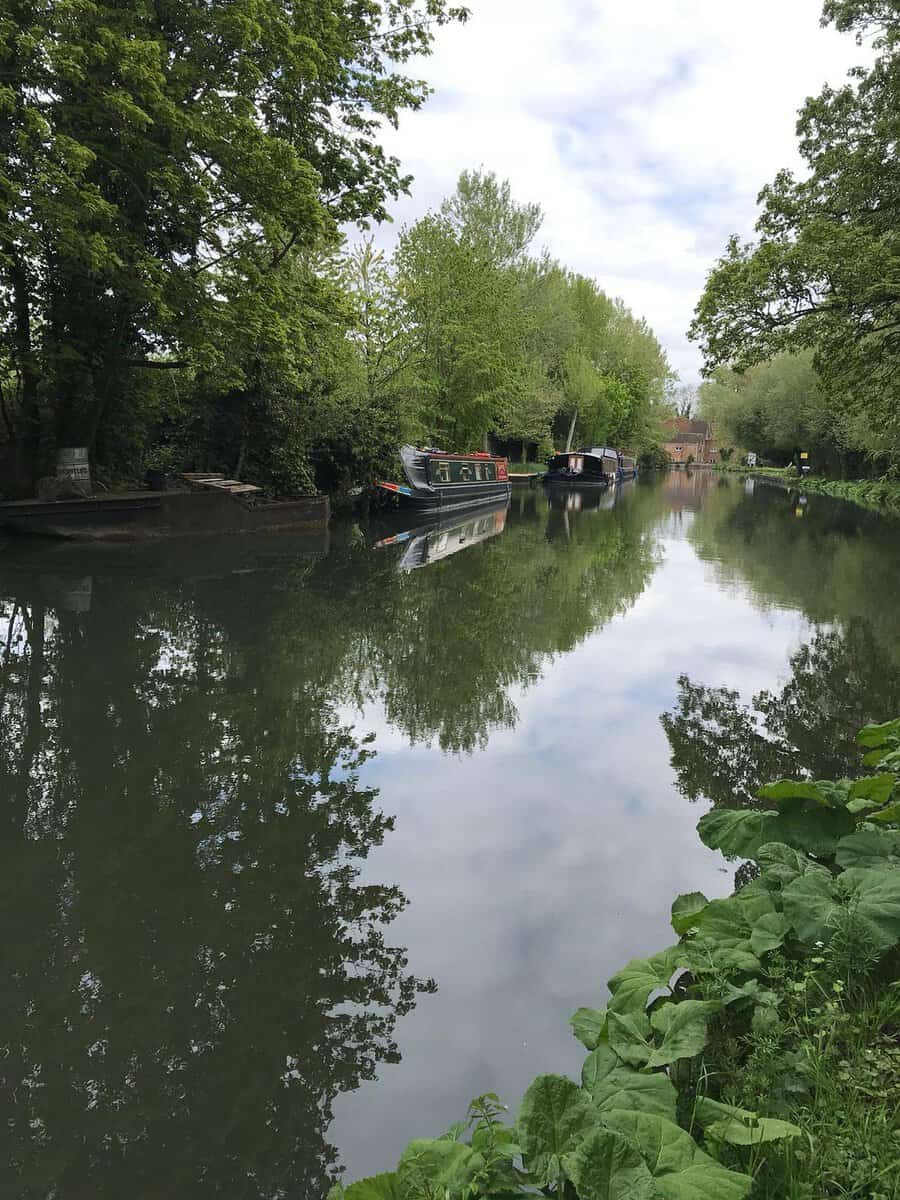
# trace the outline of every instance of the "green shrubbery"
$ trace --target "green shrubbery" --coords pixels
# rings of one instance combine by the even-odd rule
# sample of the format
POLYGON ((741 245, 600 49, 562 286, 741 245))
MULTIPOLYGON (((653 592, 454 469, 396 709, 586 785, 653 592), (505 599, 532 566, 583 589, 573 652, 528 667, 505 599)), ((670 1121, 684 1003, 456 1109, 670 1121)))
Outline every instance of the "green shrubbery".
POLYGON ((596 1200, 719 1200, 842 1197, 894 1200, 900 1196, 900 987, 898 977, 900 926, 900 720, 865 728, 858 736, 873 774, 854 781, 782 780, 759 791, 764 808, 711 810, 698 825, 704 843, 748 864, 740 873, 750 881, 726 899, 709 901, 700 892, 678 897, 671 908, 678 943, 647 959, 634 960, 611 978, 607 1008, 581 1009, 572 1017, 573 1030, 588 1050, 580 1085, 562 1076, 542 1075, 527 1090, 514 1125, 507 1126, 495 1095, 473 1101, 467 1119, 439 1138, 411 1141, 394 1172, 333 1190, 331 1200, 521 1200, 536 1195, 596 1200))

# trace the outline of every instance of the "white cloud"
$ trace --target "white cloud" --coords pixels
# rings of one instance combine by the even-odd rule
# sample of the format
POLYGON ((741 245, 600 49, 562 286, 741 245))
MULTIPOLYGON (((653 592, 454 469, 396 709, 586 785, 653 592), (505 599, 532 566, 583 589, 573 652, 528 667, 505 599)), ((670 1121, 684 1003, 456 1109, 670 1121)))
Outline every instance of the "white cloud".
POLYGON ((436 92, 424 110, 404 116, 399 131, 387 130, 384 143, 415 177, 412 193, 394 207, 398 223, 416 219, 452 189, 460 170, 483 165, 510 179, 518 198, 539 201, 547 214, 542 239, 566 265, 590 275, 649 320, 684 378, 697 377, 700 357, 684 336, 707 271, 732 231, 749 236, 755 217, 757 192, 781 166, 798 166, 793 129, 798 105, 826 81, 837 84, 862 53, 852 39, 818 27, 820 0, 607 0, 469 0, 473 15, 468 25, 439 30, 433 57, 412 63, 411 73, 428 80, 436 92))

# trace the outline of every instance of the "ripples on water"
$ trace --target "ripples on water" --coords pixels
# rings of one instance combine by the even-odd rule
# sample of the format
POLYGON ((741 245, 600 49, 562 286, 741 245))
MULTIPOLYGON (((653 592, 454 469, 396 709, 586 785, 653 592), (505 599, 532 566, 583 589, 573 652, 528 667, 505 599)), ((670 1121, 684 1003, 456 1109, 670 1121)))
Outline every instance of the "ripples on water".
POLYGON ((669 901, 681 891, 727 894, 734 870, 698 842, 693 825, 706 803, 750 803, 759 781, 805 768, 829 778, 856 768, 852 737, 859 725, 900 713, 900 648, 896 599, 900 527, 850 507, 696 472, 640 481, 600 500, 516 492, 509 510, 372 548, 399 530, 344 524, 321 536, 84 549, 7 545, 0 553, 0 931, 1 1141, 10 1194, 26 1197, 319 1197, 336 1164, 365 1175, 392 1165, 409 1136, 435 1134, 462 1114, 471 1095, 497 1089, 513 1104, 539 1070, 576 1071, 581 1055, 565 1021, 578 1005, 603 1002, 605 978, 628 959, 667 944, 669 901))

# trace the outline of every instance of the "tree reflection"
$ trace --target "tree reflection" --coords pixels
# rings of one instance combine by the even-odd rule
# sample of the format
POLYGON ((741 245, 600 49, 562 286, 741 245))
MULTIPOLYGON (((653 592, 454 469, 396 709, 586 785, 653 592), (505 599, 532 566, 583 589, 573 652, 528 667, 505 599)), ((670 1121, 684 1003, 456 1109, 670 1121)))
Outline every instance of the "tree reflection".
POLYGON ((153 583, 95 587, 89 612, 76 613, 42 599, 40 578, 0 609, 0 781, 3 791, 0 900, 3 1147, 8 1194, 26 1197, 322 1196, 335 1154, 326 1139, 332 1099, 398 1055, 392 1033, 396 1017, 411 1008, 419 983, 407 973, 404 952, 385 943, 383 930, 405 904, 397 888, 360 883, 357 864, 392 826, 357 773, 372 751, 340 723, 328 690, 343 644, 310 645, 291 602, 304 567, 272 577, 253 575, 166 588, 153 583))
POLYGON ((682 675, 676 708, 660 718, 669 740, 679 790, 690 800, 707 799, 724 808, 761 806, 754 793, 762 784, 780 777, 796 777, 807 771, 814 777, 828 779, 859 775, 861 768, 855 733, 868 722, 889 720, 900 708, 900 673, 893 669, 870 625, 856 620, 839 629, 820 629, 790 659, 791 678, 778 694, 763 690, 746 705, 735 690, 703 686, 682 675))
MULTIPOLYGON (((388 718, 414 741, 436 741, 443 749, 459 753, 484 747, 492 730, 512 727, 519 717, 509 689, 531 685, 554 656, 568 652, 635 602, 647 585, 659 561, 656 526, 663 509, 656 489, 631 489, 613 509, 564 512, 548 506, 543 496, 530 492, 514 496, 504 534, 427 567, 398 577, 395 568, 401 552, 381 551, 353 564, 354 571, 367 571, 365 650, 352 664, 353 681, 360 698, 380 696, 388 718)), ((345 609, 348 622, 359 618, 345 609)))

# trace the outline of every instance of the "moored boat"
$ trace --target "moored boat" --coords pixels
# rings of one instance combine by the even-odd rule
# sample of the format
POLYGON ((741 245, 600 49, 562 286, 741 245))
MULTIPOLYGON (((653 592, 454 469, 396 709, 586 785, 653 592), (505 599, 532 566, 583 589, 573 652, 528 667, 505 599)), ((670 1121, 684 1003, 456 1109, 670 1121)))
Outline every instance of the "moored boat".
POLYGON ((509 499, 510 487, 507 459, 483 453, 452 454, 436 449, 421 449, 405 445, 399 453, 407 485, 379 480, 378 487, 397 496, 402 503, 424 511, 445 512, 509 499))
POLYGON ((584 448, 555 455, 548 461, 548 469, 543 478, 546 484, 567 486, 604 488, 637 475, 637 466, 634 458, 611 447, 584 448))
POLYGON ((607 447, 581 448, 580 449, 556 455, 549 460, 548 469, 543 478, 545 484, 552 485, 557 484, 575 486, 582 488, 592 487, 605 488, 616 480, 619 466, 619 459, 616 450, 607 447))

